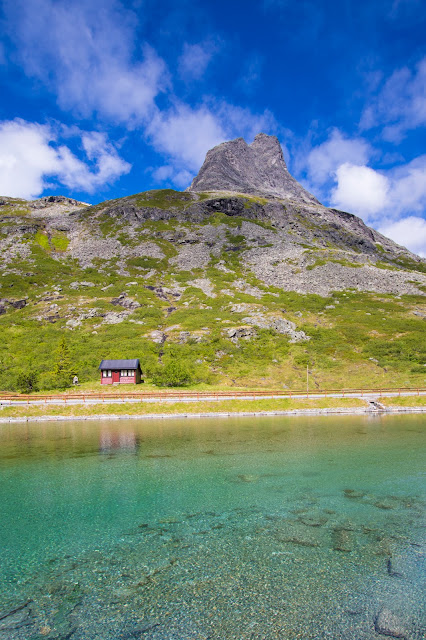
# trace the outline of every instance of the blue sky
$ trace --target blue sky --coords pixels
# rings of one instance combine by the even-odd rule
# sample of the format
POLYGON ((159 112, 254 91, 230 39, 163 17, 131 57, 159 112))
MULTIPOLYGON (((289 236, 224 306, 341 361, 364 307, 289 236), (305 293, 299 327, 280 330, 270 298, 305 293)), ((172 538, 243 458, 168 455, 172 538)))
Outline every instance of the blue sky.
POLYGON ((0 0, 0 195, 33 198, 52 193, 68 195, 92 204, 154 188, 186 188, 199 168, 209 147, 241 135, 250 143, 259 131, 278 135, 291 173, 325 204, 356 213, 368 223, 418 253, 426 254, 426 12, 424 0, 265 0, 238 2, 183 0, 0 0))

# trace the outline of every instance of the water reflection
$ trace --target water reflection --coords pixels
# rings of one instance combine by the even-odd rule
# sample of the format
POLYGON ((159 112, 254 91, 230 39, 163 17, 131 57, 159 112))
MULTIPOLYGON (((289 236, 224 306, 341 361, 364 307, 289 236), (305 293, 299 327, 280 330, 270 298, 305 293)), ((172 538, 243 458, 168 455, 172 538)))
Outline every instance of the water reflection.
POLYGON ((123 428, 119 430, 115 430, 109 429, 104 426, 100 430, 99 450, 101 454, 124 453, 137 454, 140 446, 140 441, 136 433, 135 429, 127 428, 123 428))

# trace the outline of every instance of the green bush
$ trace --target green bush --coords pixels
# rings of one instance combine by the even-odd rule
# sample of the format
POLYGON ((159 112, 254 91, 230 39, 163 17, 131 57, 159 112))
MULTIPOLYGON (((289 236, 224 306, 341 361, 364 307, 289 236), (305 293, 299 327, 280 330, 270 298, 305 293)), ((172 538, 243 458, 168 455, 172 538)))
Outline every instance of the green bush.
POLYGON ((18 390, 22 393, 29 393, 39 391, 38 378, 38 374, 34 371, 21 371, 18 375, 16 381, 16 386, 18 390))
POLYGON ((171 360, 170 362, 163 366, 158 367, 154 372, 152 378, 155 385, 165 387, 175 387, 188 386, 194 382, 194 378, 193 373, 185 363, 178 360, 171 360))

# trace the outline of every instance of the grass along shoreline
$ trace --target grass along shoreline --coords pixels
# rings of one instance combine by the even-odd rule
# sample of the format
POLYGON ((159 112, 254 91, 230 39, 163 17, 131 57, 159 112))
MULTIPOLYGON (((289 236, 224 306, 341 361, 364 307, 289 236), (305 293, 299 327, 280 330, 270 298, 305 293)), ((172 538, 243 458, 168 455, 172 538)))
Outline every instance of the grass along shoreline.
MULTIPOLYGON (((171 403, 167 402, 145 403, 127 403, 107 405, 100 403, 88 405, 56 406, 3 406, 0 410, 0 422, 35 420, 70 419, 138 418, 157 417, 202 416, 250 414, 266 414, 275 415, 314 413, 363 413, 372 411, 368 401, 357 398, 334 398, 296 399, 284 398, 282 399, 270 399, 207 401, 171 403)), ((391 412, 406 411, 426 411, 426 397, 382 398, 379 403, 391 412)))

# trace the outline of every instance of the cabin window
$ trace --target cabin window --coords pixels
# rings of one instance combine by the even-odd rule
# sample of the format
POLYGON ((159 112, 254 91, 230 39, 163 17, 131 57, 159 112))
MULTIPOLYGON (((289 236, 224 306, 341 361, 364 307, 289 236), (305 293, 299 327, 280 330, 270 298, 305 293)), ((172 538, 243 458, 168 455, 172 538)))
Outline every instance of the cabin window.
POLYGON ((120 373, 121 377, 132 377, 134 374, 134 370, 121 370, 120 373))
POLYGON ((110 370, 103 370, 102 372, 102 376, 106 378, 107 377, 112 377, 112 371, 110 370))

